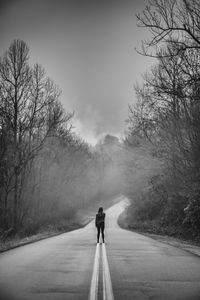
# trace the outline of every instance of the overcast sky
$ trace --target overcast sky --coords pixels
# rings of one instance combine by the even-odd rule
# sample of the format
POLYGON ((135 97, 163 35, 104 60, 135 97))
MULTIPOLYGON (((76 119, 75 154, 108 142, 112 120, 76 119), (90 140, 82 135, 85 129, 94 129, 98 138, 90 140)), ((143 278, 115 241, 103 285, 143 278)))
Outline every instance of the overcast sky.
POLYGON ((140 47, 141 39, 148 33, 144 30, 137 28, 136 23, 135 13, 143 10, 145 6, 145 0, 44 0, 0 0, 0 55, 2 56, 14 39, 18 38, 24 40, 30 48, 30 54, 31 64, 38 62, 44 67, 48 75, 59 85, 63 92, 61 100, 67 111, 75 111, 74 125, 77 132, 90 143, 95 144, 98 138, 108 133, 122 137, 125 129, 125 122, 128 112, 128 103, 133 103, 135 99, 133 85, 141 80, 141 74, 149 67, 151 62, 149 58, 142 57, 135 52, 134 47, 140 47))

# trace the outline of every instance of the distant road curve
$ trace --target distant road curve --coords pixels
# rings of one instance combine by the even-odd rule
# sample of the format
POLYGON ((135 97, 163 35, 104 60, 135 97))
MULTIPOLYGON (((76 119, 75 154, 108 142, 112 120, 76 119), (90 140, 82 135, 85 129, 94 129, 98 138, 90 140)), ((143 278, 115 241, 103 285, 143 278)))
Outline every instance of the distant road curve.
POLYGON ((106 212, 106 245, 96 246, 96 230, 93 221, 83 228, 8 251, 0 254, 0 300, 41 300, 45 299, 52 300, 69 299, 80 300, 89 299, 93 275, 96 250, 99 246, 100 261, 98 267, 98 280, 96 296, 99 299, 108 299, 109 295, 116 300, 144 300, 148 299, 165 300, 200 300, 200 258, 188 252, 154 240, 148 237, 122 229, 117 224, 118 217, 127 203, 127 199, 119 196, 119 202, 111 207, 106 212), (112 288, 112 293, 105 294, 105 277, 110 277, 110 284, 106 289, 112 288))

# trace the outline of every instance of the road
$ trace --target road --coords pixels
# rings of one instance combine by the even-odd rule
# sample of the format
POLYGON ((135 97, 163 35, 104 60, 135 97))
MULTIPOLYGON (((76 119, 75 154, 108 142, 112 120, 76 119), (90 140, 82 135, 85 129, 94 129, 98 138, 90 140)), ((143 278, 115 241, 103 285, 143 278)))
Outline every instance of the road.
POLYGON ((106 212, 106 244, 96 245, 96 233, 93 221, 82 229, 77 230, 4 252, 0 256, 0 300, 7 300, 52 300, 69 299, 82 300, 87 299, 92 289, 95 293, 94 283, 99 284, 96 291, 99 299, 108 299, 107 294, 102 291, 110 279, 110 285, 104 289, 113 292, 111 299, 119 300, 151 300, 169 299, 180 300, 200 300, 200 258, 190 253, 139 234, 121 229, 117 224, 117 219, 126 204, 126 199, 121 197, 121 201, 109 208, 106 212), (94 267, 96 254, 100 256, 98 269, 94 267), (97 281, 95 275, 99 275, 97 281), (105 275, 102 280, 102 273, 105 275))

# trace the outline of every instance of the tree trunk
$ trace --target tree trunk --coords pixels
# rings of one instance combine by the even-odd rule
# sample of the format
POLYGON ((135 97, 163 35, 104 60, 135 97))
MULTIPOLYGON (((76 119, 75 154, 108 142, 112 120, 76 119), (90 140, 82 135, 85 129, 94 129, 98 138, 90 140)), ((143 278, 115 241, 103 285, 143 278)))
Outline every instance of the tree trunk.
POLYGON ((8 210, 7 203, 8 193, 6 192, 4 199, 4 210, 3 221, 3 225, 4 229, 7 229, 8 225, 7 219, 8 215, 8 210))
POLYGON ((15 169, 15 177, 14 192, 14 199, 13 214, 13 228, 16 229, 17 229, 17 214, 18 198, 18 172, 16 167, 15 169))

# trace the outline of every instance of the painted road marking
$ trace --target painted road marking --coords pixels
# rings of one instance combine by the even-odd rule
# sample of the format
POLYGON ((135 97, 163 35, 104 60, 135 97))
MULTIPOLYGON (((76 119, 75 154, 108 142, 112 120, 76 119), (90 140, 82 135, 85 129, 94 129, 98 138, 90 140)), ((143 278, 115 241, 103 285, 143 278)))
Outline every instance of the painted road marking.
POLYGON ((99 269, 100 251, 100 247, 99 243, 98 242, 96 246, 96 250, 95 254, 93 270, 91 283, 90 287, 90 291, 88 300, 97 300, 98 298, 98 289, 99 273, 99 269))
MULTIPOLYGON (((105 244, 103 242, 102 247, 102 252, 101 250, 102 258, 101 262, 102 261, 103 289, 103 300, 114 300, 114 298, 111 280, 107 257, 105 244)), ((99 277, 100 265, 99 267, 100 261, 100 244, 98 243, 96 247, 93 270, 90 288, 90 292, 89 295, 88 300, 98 300, 98 291, 99 277)))
POLYGON ((114 298, 112 286, 110 273, 108 263, 107 257, 105 244, 103 242, 102 247, 102 252, 103 270, 103 300, 114 300, 114 298))

